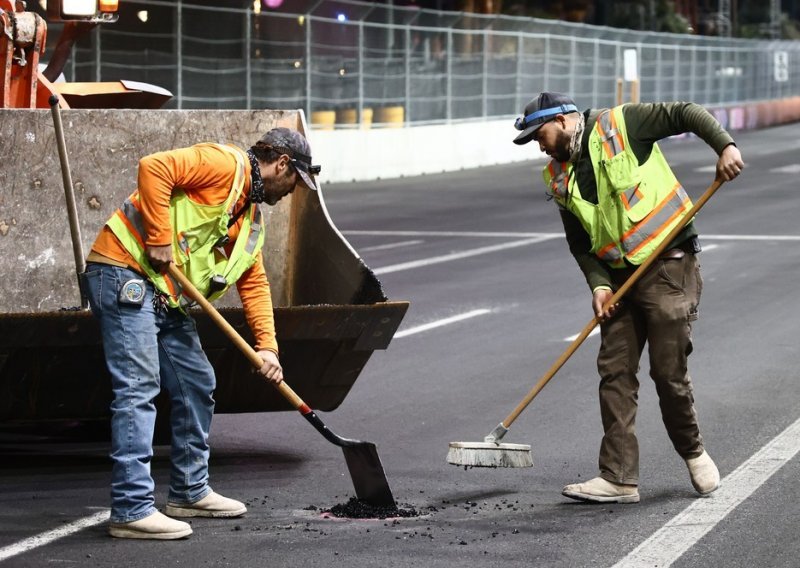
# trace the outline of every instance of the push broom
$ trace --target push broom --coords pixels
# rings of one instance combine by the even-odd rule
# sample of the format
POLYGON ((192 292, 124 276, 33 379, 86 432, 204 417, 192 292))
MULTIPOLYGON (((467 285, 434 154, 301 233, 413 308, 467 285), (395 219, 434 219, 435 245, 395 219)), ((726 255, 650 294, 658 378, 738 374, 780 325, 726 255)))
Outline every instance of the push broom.
MULTIPOLYGON (((578 348, 600 321, 594 316, 577 337, 506 418, 485 437, 483 442, 450 442, 447 458, 447 463, 468 467, 531 467, 533 463, 530 445, 501 443, 500 441, 508 431, 511 425, 578 348)), ((642 263, 606 304, 606 308, 617 303, 661 255, 688 223, 720 187, 724 181, 716 179, 649 257, 642 263)))

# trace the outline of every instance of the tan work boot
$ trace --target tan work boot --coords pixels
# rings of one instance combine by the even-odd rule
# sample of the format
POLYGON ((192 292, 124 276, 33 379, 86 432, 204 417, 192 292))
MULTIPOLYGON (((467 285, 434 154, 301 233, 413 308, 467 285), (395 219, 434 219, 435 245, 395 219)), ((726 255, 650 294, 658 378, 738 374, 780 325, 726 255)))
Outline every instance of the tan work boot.
POLYGON ((563 488, 562 493, 565 496, 574 499, 583 501, 605 503, 637 503, 640 499, 637 486, 633 485, 623 485, 610 482, 601 477, 596 477, 586 482, 568 485, 563 488))
POLYGON ((157 511, 145 518, 134 521, 122 523, 110 523, 108 529, 110 535, 118 538, 147 539, 168 540, 185 538, 192 534, 192 528, 188 523, 172 519, 157 511))
POLYGON ((165 511, 166 514, 172 517, 208 517, 223 518, 238 517, 244 515, 247 511, 246 506, 242 503, 236 500, 225 497, 213 491, 197 502, 187 504, 168 502, 165 511))
POLYGON ((701 455, 695 458, 690 458, 685 460, 690 473, 692 483, 696 491, 702 495, 708 495, 717 489, 720 484, 720 475, 715 463, 705 450, 701 455))

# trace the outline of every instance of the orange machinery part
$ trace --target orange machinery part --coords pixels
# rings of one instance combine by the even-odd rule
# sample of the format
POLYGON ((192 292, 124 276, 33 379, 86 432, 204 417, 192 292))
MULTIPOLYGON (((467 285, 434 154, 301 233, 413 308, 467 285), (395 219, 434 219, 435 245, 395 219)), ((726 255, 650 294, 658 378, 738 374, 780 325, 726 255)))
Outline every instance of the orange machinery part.
MULTIPOLYGON (((54 92, 52 85, 38 70, 39 60, 45 49, 47 25, 45 21, 35 12, 25 12, 23 7, 13 0, 0 0, 0 24, 3 28, 0 32, 0 56, 4 57, 0 71, 0 108, 49 108, 48 99, 54 92)), ((67 104, 61 97, 59 105, 63 108, 68 108, 67 104)))

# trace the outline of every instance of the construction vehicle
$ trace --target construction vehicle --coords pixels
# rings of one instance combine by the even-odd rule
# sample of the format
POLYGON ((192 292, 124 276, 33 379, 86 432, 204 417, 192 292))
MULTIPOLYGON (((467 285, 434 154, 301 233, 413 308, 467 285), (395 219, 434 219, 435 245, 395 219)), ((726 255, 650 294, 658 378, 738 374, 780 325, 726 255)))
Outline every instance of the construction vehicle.
MULTIPOLYGON (((4 264, 0 296, 0 425, 36 424, 48 421, 97 422, 108 421, 111 390, 97 322, 82 305, 76 275, 75 247, 87 251, 102 225, 135 187, 138 159, 150 153, 206 141, 227 142, 246 148, 272 127, 284 126, 308 132, 301 110, 226 111, 216 110, 157 110, 170 94, 142 85, 50 83, 36 68, 45 47, 46 25, 41 17, 25 12, 21 2, 0 0, 0 15, 5 31, 0 46, 6 56, 0 117, 0 262, 4 264), (71 176, 64 175, 48 98, 58 95, 71 176), (82 242, 73 243, 67 214, 64 181, 70 177, 82 242)), ((277 334, 286 381, 312 408, 324 411, 335 410, 344 400, 375 349, 386 349, 410 304, 405 301, 389 301, 378 279, 335 227, 328 214, 321 192, 297 191, 264 212, 268 230, 263 253, 272 291, 277 334)), ((217 374, 216 412, 229 413, 294 410, 278 392, 251 372, 249 362, 201 312, 196 317, 203 346, 217 374)), ((218 304, 222 313, 244 337, 252 339, 234 289, 218 304)))

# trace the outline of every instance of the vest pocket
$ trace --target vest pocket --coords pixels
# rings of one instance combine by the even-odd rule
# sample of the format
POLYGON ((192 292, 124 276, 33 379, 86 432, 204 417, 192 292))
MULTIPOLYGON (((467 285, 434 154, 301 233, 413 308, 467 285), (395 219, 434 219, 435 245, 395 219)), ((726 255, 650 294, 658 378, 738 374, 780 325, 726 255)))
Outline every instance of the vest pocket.
POLYGON ((642 177, 638 163, 635 156, 627 152, 622 152, 602 162, 608 180, 614 192, 617 193, 623 192, 637 186, 641 181, 642 177))

